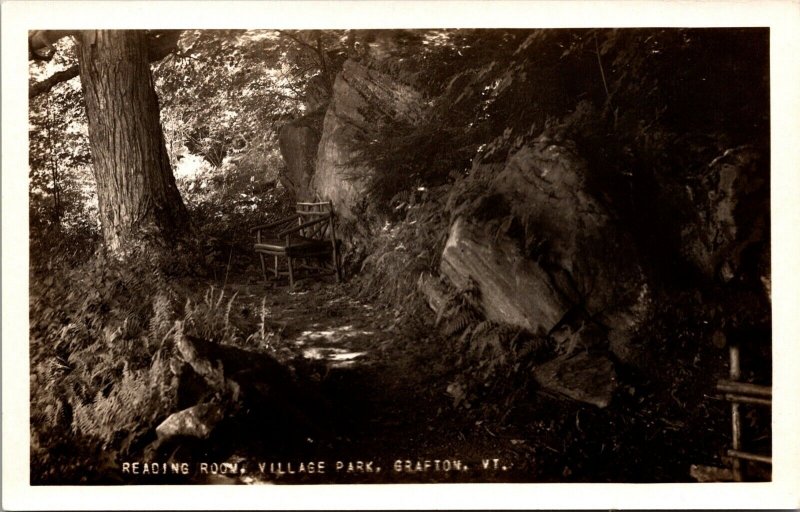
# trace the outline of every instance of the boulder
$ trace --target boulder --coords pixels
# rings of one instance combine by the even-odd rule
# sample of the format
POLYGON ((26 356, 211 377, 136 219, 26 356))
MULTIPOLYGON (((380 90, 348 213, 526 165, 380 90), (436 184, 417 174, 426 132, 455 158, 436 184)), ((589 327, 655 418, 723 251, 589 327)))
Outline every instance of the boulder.
POLYGON ((225 416, 225 412, 218 406, 214 404, 199 404, 192 407, 182 410, 171 415, 156 427, 156 433, 159 441, 162 443, 169 439, 177 437, 191 437, 200 439, 204 439, 208 438, 214 428, 225 416))
POLYGON ((587 164, 568 143, 552 144, 544 137, 523 147, 509 157, 503 166, 477 164, 472 191, 458 189, 447 202, 455 216, 442 257, 441 270, 456 286, 462 287, 471 281, 477 283, 482 295, 482 304, 488 319, 522 327, 531 331, 551 333, 561 322, 567 312, 580 310, 597 325, 593 338, 600 332, 618 357, 627 359, 630 338, 650 310, 649 289, 631 236, 620 226, 602 194, 587 184, 587 164))
POLYGON ((613 364, 609 358, 603 355, 591 354, 583 350, 572 355, 559 356, 535 368, 533 376, 536 381, 542 388, 566 397, 602 408, 606 407, 611 401, 613 393, 617 386, 613 364))
POLYGON ((477 283, 481 294, 481 301, 488 320, 519 326, 532 332, 549 331, 570 308, 570 301, 554 287, 549 275, 534 261, 525 258, 511 239, 505 235, 493 240, 480 227, 460 217, 453 225, 442 255, 441 270, 457 288, 466 288, 471 281, 477 283))
POLYGON ((582 306, 592 316, 602 312, 628 308, 646 299, 647 287, 633 239, 617 222, 611 210, 604 202, 602 192, 588 185, 588 165, 569 144, 552 144, 546 139, 542 138, 516 152, 493 181, 494 189, 506 198, 515 217, 522 219, 525 245, 537 247, 536 256, 541 266, 546 267, 560 291, 582 306))
POLYGON ((320 110, 292 121, 282 126, 279 132, 279 147, 286 166, 285 170, 279 174, 280 183, 299 201, 313 200, 315 196, 311 186, 315 168, 319 143, 321 135, 324 112, 320 110))
POLYGON ((243 349, 225 344, 215 343, 190 335, 179 333, 176 337, 176 347, 182 360, 188 364, 196 374, 203 378, 208 386, 218 395, 227 397, 233 402, 238 402, 242 399, 252 402, 265 399, 270 395, 290 396, 296 392, 293 377, 287 368, 267 354, 243 349))
POLYGON ((387 75, 369 68, 352 60, 347 60, 334 82, 333 93, 325 115, 317 156, 317 163, 312 183, 313 190, 324 200, 332 200, 339 215, 344 218, 353 218, 355 205, 364 198, 364 177, 375 171, 357 158, 358 145, 364 143, 366 135, 372 133, 386 120, 418 121, 422 119, 424 102, 421 94, 412 88, 396 81, 387 75))

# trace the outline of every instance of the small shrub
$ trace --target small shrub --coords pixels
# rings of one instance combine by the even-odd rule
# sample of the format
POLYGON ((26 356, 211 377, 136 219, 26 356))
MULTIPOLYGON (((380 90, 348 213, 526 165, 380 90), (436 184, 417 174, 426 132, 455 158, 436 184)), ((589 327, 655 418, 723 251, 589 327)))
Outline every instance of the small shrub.
POLYGON ((239 330, 231 321, 231 313, 236 296, 236 292, 226 299, 224 290, 217 291, 212 285, 205 293, 201 301, 194 302, 190 299, 186 302, 184 320, 184 326, 185 332, 203 339, 219 343, 226 343, 237 344, 242 340, 242 334, 239 330))
POLYGON ((400 197, 395 204, 395 208, 404 211, 403 219, 395 222, 387 222, 369 241, 368 255, 361 265, 360 287, 362 298, 377 298, 389 304, 405 307, 417 303, 413 299, 417 295, 416 282, 421 272, 437 272, 447 235, 447 220, 441 201, 445 191, 441 188, 423 191, 424 197, 417 200, 410 191, 404 202, 400 197))

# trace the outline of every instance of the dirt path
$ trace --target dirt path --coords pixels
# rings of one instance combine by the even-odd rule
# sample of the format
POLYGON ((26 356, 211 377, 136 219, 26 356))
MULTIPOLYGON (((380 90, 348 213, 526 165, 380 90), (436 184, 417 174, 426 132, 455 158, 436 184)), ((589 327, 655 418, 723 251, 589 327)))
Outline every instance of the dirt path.
MULTIPOLYGON (((244 333, 257 332, 263 319, 268 346, 245 348, 268 352, 293 368, 300 391, 289 400, 245 411, 217 428, 210 440, 184 451, 196 464, 208 463, 208 471, 190 476, 191 483, 288 483, 319 484, 349 482, 360 483, 451 482, 690 482, 690 464, 722 465, 719 454, 724 441, 716 432, 725 432, 725 412, 722 405, 701 400, 691 407, 676 402, 669 390, 646 376, 619 372, 625 385, 620 387, 609 407, 603 409, 558 398, 534 387, 521 385, 522 392, 509 410, 483 399, 470 409, 456 408, 446 390, 459 373, 446 354, 449 344, 428 320, 409 318, 388 307, 357 299, 356 284, 303 280, 293 289, 265 284, 250 276, 231 279, 224 290, 237 294, 233 312, 244 333)), ((710 384, 701 381, 690 383, 698 389, 706 389, 710 384)), ((709 382, 717 377, 704 375, 709 382)))
POLYGON ((279 417, 265 418, 256 412, 221 430, 208 453, 209 473, 198 475, 201 482, 220 483, 445 482, 491 481, 532 481, 525 459, 525 442, 485 421, 475 421, 467 413, 454 410, 445 389, 450 370, 442 361, 440 350, 445 346, 433 328, 417 322, 402 320, 398 311, 355 299, 352 286, 328 282, 302 281, 294 290, 244 280, 227 285, 228 291, 237 293, 236 310, 256 325, 264 315, 272 332, 271 347, 285 356, 292 355, 299 379, 309 384, 310 405, 299 405, 301 420, 294 414, 277 413, 279 417), (213 473, 212 461, 223 462, 240 473, 235 477, 213 473))

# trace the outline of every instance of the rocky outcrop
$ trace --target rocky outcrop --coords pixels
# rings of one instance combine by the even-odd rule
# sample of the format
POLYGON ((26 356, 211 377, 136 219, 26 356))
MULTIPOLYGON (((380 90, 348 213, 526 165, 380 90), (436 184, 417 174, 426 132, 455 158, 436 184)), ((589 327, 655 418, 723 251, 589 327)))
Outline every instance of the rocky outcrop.
POLYGON ((510 158, 505 168, 494 180, 495 189, 506 198, 515 217, 521 219, 526 248, 532 249, 539 265, 547 270, 557 288, 575 303, 582 305, 591 316, 629 307, 640 302, 647 289, 636 249, 632 239, 614 220, 613 213, 602 201, 602 192, 594 191, 587 183, 587 163, 569 145, 553 145, 546 139, 540 139, 533 144, 523 148, 510 158))
POLYGON ((320 110, 292 121, 282 126, 279 132, 279 147, 286 166, 285 170, 278 176, 281 184, 290 191, 297 201, 306 201, 316 198, 311 186, 316 164, 318 147, 321 135, 324 111, 320 110))
POLYGON ((707 276, 726 282, 744 274, 761 274, 762 278, 769 279, 769 179, 769 170, 763 156, 752 147, 744 146, 728 150, 711 162, 700 180, 685 185, 684 190, 695 214, 681 229, 682 246, 688 259, 707 276))
POLYGON ((546 140, 539 140, 511 155, 503 169, 475 185, 482 190, 478 197, 458 209, 442 259, 441 270, 458 287, 473 279, 479 286, 487 315, 490 319, 519 326, 529 330, 551 332, 569 310, 578 307, 623 340, 647 310, 648 290, 635 247, 629 235, 612 222, 612 213, 586 185, 586 163, 567 145, 552 145, 546 140))
POLYGON ((376 171, 358 159, 357 149, 366 143, 368 134, 373 133, 386 120, 391 119, 412 122, 420 120, 424 103, 421 95, 410 87, 395 81, 387 75, 368 68, 352 60, 347 60, 335 81, 332 96, 324 120, 322 134, 318 149, 316 170, 312 182, 313 189, 324 200, 332 200, 339 215, 345 218, 353 218, 355 205, 363 199, 364 177, 376 171))
POLYGON ((176 337, 176 347, 180 356, 206 383, 218 396, 222 396, 232 402, 249 401, 264 401, 274 395, 279 395, 283 398, 295 394, 294 380, 286 367, 267 354, 249 351, 232 346, 214 343, 195 337, 182 334, 176 337))
POLYGON ((547 272, 535 262, 524 257, 510 238, 506 236, 493 238, 477 225, 464 218, 458 218, 453 225, 442 256, 441 271, 458 288, 463 289, 468 287, 470 281, 474 281, 479 287, 486 316, 489 320, 519 326, 531 332, 549 331, 570 308, 570 303, 560 291, 555 288, 547 272))
POLYGON ((650 305, 649 288, 631 235, 622 229, 601 194, 588 185, 587 164, 569 143, 553 144, 546 138, 540 138, 511 155, 503 165, 475 166, 472 185, 456 189, 448 202, 454 217, 441 262, 441 271, 457 287, 463 288, 473 283, 479 287, 483 309, 488 319, 521 327, 531 332, 550 335, 560 356, 536 370, 539 384, 557 393, 602 407, 607 404, 615 387, 613 364, 603 353, 612 352, 622 360, 633 358, 630 342, 635 331, 647 315, 650 305))

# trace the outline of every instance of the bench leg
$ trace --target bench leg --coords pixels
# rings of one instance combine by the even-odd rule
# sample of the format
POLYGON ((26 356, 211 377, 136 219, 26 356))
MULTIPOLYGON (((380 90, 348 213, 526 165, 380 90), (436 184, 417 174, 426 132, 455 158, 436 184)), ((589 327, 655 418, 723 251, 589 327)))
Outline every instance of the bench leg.
POLYGON ((288 257, 287 256, 288 267, 289 281, 290 287, 294 287, 293 271, 292 262, 292 258, 288 257))
POLYGON ((274 267, 273 271, 274 273, 274 277, 276 280, 279 276, 278 260, 278 256, 276 255, 274 255, 274 267))
POLYGON ((342 277, 339 262, 338 255, 336 251, 333 251, 332 257, 334 269, 336 274, 337 282, 337 283, 341 283, 342 279, 342 277))
POLYGON ((259 252, 260 264, 261 262, 262 273, 265 283, 267 282, 266 268, 265 263, 265 259, 263 254, 259 252))

